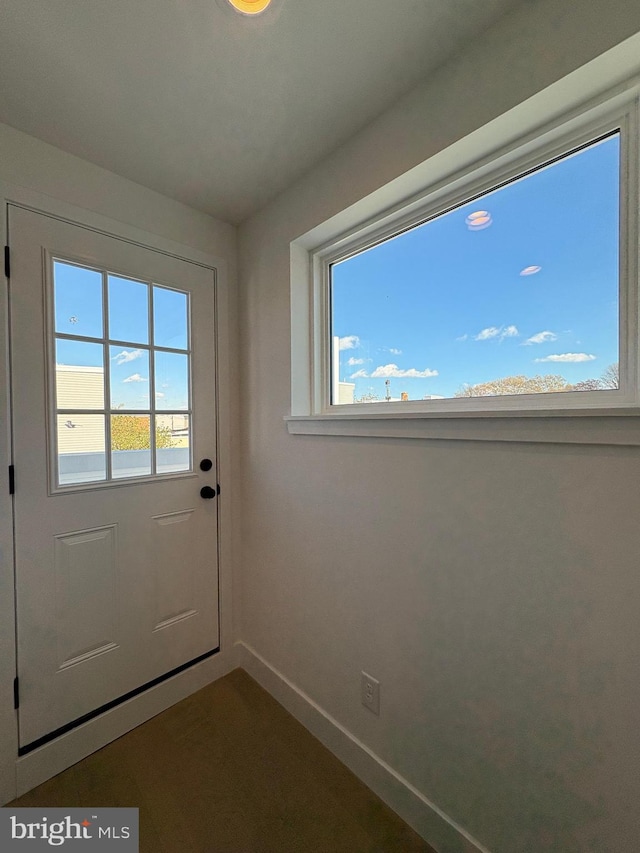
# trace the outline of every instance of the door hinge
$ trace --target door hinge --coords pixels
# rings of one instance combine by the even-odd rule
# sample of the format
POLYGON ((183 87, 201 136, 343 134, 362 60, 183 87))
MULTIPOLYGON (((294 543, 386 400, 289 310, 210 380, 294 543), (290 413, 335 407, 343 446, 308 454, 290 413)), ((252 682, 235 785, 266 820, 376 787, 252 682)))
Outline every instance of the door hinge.
POLYGON ((10 248, 7 244, 4 248, 4 264, 5 276, 8 280, 10 277, 10 248))
POLYGON ((217 495, 220 495, 221 490, 220 488, 220 484, 217 484, 217 495))
POLYGON ((14 680, 14 709, 18 709, 20 704, 19 701, 19 680, 17 675, 14 680))
POLYGON ((15 492, 15 471, 14 466, 12 463, 9 467, 9 492, 12 496, 15 492))

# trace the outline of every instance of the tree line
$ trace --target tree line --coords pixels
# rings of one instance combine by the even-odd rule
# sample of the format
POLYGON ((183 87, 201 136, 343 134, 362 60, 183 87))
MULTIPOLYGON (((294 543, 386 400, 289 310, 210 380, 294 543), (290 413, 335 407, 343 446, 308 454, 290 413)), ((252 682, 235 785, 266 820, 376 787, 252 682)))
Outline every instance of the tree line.
POLYGON ((527 377, 523 375, 515 375, 476 384, 465 384, 455 393, 455 397, 472 397, 540 393, 575 391, 586 391, 619 389, 619 365, 615 363, 608 366, 599 378, 592 378, 572 384, 563 377, 557 374, 537 375, 533 377, 527 377))
MULTIPOLYGON (((613 363, 606 368, 600 377, 583 380, 577 383, 570 383, 563 377, 557 374, 537 375, 533 377, 528 377, 522 374, 504 377, 486 382, 474 384, 465 384, 456 391, 454 397, 474 397, 542 393, 576 391, 614 390, 619 388, 619 363, 613 363)), ((371 390, 354 400, 355 403, 380 402, 382 398, 371 390)))

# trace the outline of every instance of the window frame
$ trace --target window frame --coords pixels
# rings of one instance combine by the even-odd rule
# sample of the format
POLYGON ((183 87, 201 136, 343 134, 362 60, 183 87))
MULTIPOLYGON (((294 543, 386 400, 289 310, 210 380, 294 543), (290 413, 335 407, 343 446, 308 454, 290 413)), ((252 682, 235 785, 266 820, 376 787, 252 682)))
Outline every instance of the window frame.
POLYGON ((494 145, 483 157, 443 173, 412 196, 378 212, 348 229, 337 230, 321 243, 316 235, 331 229, 322 226, 292 242, 292 415, 287 419, 290 433, 368 434, 363 422, 367 421, 377 424, 370 434, 407 434, 407 427, 393 430, 390 423, 412 420, 414 433, 417 428, 416 420, 487 418, 571 418, 577 415, 598 418, 640 416, 638 247, 639 157, 639 80, 633 80, 553 121, 538 122, 528 134, 502 146, 494 145), (331 402, 331 308, 330 265, 342 261, 467 202, 481 199, 483 195, 616 130, 620 131, 619 336, 621 386, 619 390, 570 392, 389 402, 335 404, 331 402), (305 384, 297 374, 295 361, 306 353, 310 372, 305 401, 305 384), (294 326, 301 318, 305 304, 308 311, 308 338, 294 326), (358 420, 360 427, 339 431, 338 423, 358 420), (386 431, 380 428, 381 418, 387 423, 386 431))

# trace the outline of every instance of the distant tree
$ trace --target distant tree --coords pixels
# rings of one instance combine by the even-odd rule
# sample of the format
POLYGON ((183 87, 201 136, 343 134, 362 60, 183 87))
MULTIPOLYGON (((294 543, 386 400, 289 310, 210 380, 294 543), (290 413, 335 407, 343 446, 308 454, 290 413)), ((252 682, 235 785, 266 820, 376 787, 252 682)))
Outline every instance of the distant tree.
POLYGON ((583 380, 571 386, 569 390, 578 391, 590 391, 601 390, 603 386, 600 379, 593 378, 591 379, 583 380))
MULTIPOLYGON (((111 427, 112 449, 117 450, 127 450, 150 449, 150 421, 148 417, 142 417, 135 415, 114 415, 111 420, 111 427)), ((156 425, 156 447, 161 448, 174 446, 170 428, 156 425)))
POLYGON ((601 388, 606 389, 619 389, 619 363, 612 363, 607 367, 603 373, 600 381, 601 383, 601 388))
POLYGON ((377 402, 381 401, 381 397, 378 395, 371 388, 359 398, 354 398, 354 403, 362 403, 377 402))
POLYGON ((619 367, 618 363, 613 363, 606 368, 600 378, 593 378, 581 381, 571 386, 571 390, 580 391, 609 390, 613 389, 616 390, 619 388, 619 367))
POLYGON ((572 388, 561 375, 549 375, 529 377, 522 375, 511 376, 473 385, 467 384, 461 387, 456 393, 455 397, 467 397, 490 396, 558 392, 569 390, 572 388))

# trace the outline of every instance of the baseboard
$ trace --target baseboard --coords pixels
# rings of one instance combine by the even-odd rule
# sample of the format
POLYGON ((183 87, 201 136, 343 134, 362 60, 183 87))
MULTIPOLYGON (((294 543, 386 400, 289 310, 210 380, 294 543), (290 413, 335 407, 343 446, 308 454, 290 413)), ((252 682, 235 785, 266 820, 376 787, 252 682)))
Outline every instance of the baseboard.
POLYGON ((348 731, 301 690, 247 644, 238 641, 236 663, 243 668, 352 771, 424 839, 440 853, 489 853, 489 851, 391 767, 348 731))
POLYGON ((16 777, 17 797, 21 795, 66 769, 92 753, 212 682, 225 675, 237 666, 237 650, 233 648, 225 654, 221 652, 195 665, 52 741, 16 761, 16 777))

